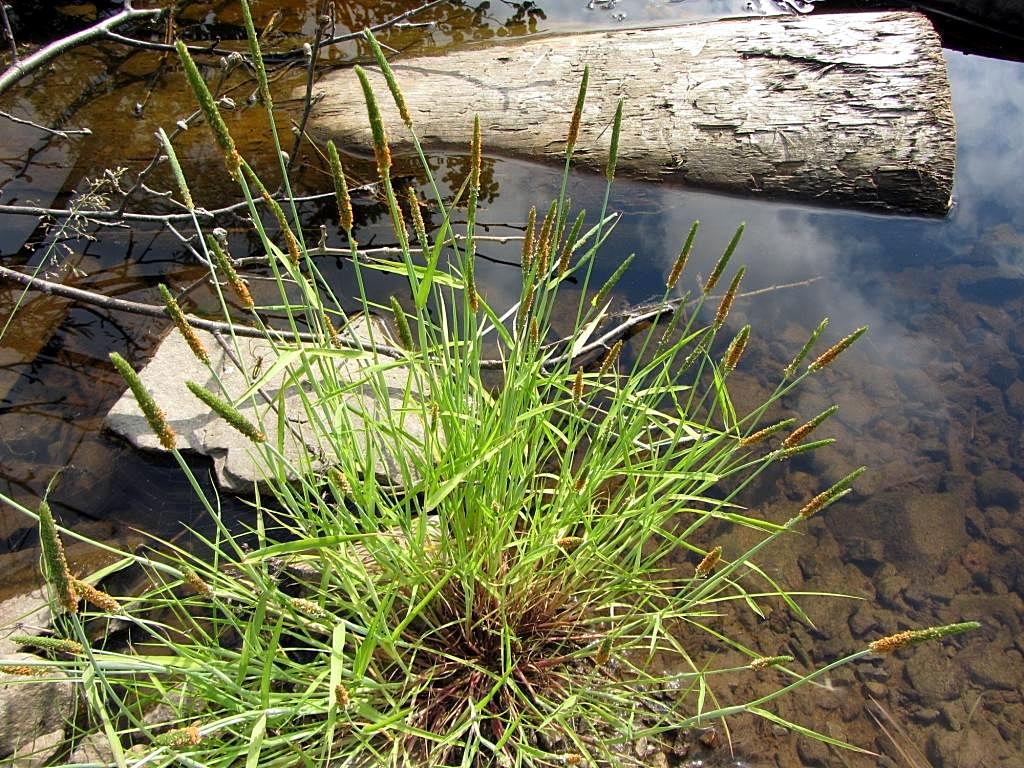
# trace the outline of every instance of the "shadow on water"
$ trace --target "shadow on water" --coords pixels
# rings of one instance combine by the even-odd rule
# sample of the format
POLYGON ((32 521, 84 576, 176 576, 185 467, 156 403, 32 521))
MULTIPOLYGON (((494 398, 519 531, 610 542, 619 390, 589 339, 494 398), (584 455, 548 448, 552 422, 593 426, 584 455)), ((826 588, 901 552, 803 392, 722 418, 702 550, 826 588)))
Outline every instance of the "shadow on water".
MULTIPOLYGON (((834 753, 825 745, 779 733, 763 722, 734 722, 734 745, 750 766, 903 765, 900 749, 914 748, 935 766, 1006 766, 1024 763, 1020 734, 1024 731, 1024 553, 1024 364, 1024 210, 1019 181, 1024 162, 1024 65, 946 52, 960 136, 954 208, 945 221, 893 218, 740 199, 621 180, 611 205, 625 214, 604 251, 604 276, 632 251, 640 256, 616 300, 633 304, 658 293, 692 219, 702 220, 689 282, 708 271, 740 220, 748 226, 735 260, 749 265, 745 289, 777 288, 736 304, 730 325, 752 324, 755 332, 734 384, 737 403, 751 405, 770 391, 777 375, 822 316, 832 317, 832 339, 859 325, 871 325, 869 337, 836 367, 782 403, 778 415, 806 419, 836 401, 841 410, 821 431, 839 439, 836 448, 787 464, 752 490, 744 500, 761 515, 781 520, 854 465, 869 465, 855 496, 833 506, 772 554, 764 568, 788 587, 847 593, 866 600, 807 599, 813 627, 798 624, 776 605, 738 615, 735 629, 763 654, 792 653, 805 664, 820 664, 881 635, 913 626, 977 619, 985 628, 950 647, 924 648, 905 658, 862 664, 779 704, 778 714, 884 754, 880 759, 834 753), (910 744, 890 741, 867 713, 872 697, 906 727, 910 744)), ((18 308, 0 346, 0 489, 31 506, 55 471, 65 469, 53 501, 63 521, 85 532, 127 542, 133 527, 168 537, 200 518, 190 490, 171 461, 138 453, 101 431, 102 417, 123 388, 105 358, 114 349, 142 364, 166 329, 161 322, 86 308, 3 284, 0 288, 0 317, 18 308)), ((61 142, 19 125, 3 132, 0 177, 4 203, 67 204, 107 167, 144 164, 153 153, 152 131, 180 119, 190 107, 175 71, 158 55, 104 47, 79 51, 11 104, 45 124, 88 125, 96 134, 61 142)), ((3 263, 116 296, 152 302, 159 280, 183 290, 202 276, 175 237, 148 225, 99 231, 83 221, 95 242, 26 217, 5 216, 0 238, 3 263)), ((459 42, 550 30, 694 20, 704 14, 743 14, 743 2, 561 2, 441 5, 433 12, 434 27, 391 30, 385 41, 397 50, 435 50, 459 42)), ((557 192, 558 170, 497 158, 489 163, 482 217, 494 235, 515 234, 530 204, 542 204, 557 192)), ((7 587, 35 584, 32 530, 5 509, 0 514, 0 560, 7 587)), ((478 276, 492 304, 505 306, 518 288, 517 246, 492 242, 482 248, 478 276)), ((316 26, 314 3, 289 2, 258 22, 275 44, 287 49, 316 26)), ((238 19, 193 2, 178 13, 178 30, 193 39, 237 40, 238 19)), ((210 206, 224 200, 229 189, 200 129, 184 145, 187 162, 203 175, 210 206)), ((357 28, 411 7, 411 3, 337 3, 337 26, 357 28)), ((380 202, 368 191, 356 200, 363 246, 388 244, 380 202)), ((303 208, 311 233, 324 223, 329 244, 341 243, 331 204, 311 201, 303 208)), ((570 184, 574 205, 596 210, 604 189, 599 180, 578 174, 570 184)), ((434 158, 447 187, 457 188, 466 173, 466 158, 452 153, 434 158)), ((241 110, 232 118, 249 150, 259 149, 258 110, 241 110)), ((234 256, 257 252, 249 230, 241 219, 228 226, 234 256)), ((301 161, 297 173, 306 191, 323 191, 319 163, 301 161)), ((341 260, 324 266, 342 295, 351 293, 349 270, 341 260)), ((199 284, 188 295, 196 311, 215 311, 209 292, 199 284)), ((363 54, 353 43, 330 54, 338 64, 363 54)), ((372 178, 372 168, 352 158, 355 180, 372 178)), ((383 279, 371 289, 386 297, 397 285, 383 279)), ((229 82, 241 104, 250 85, 229 82)), ((752 692, 757 686, 741 680, 732 694, 752 692)), ((302 77, 285 72, 282 88, 302 77)))

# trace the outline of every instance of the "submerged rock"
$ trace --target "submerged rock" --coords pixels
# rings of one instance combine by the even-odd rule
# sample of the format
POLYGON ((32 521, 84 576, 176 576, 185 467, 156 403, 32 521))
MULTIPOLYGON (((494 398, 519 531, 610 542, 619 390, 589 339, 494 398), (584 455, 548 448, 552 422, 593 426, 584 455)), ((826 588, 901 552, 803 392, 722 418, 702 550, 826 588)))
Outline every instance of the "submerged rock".
MULTIPOLYGON (((294 347, 273 348, 267 340, 239 340, 240 356, 230 357, 210 333, 197 332, 210 355, 209 367, 197 360, 178 331, 170 332, 139 376, 165 414, 177 435, 180 447, 212 458, 218 483, 225 490, 245 492, 264 479, 257 447, 187 389, 185 382, 191 380, 235 402, 245 393, 257 368, 270 372, 274 360, 294 347)), ((328 374, 330 365, 343 392, 338 395, 335 407, 346 412, 351 430, 343 437, 357 451, 365 454, 367 437, 362 418, 382 418, 389 411, 400 437, 386 440, 375 430, 374 472, 389 483, 400 484, 407 455, 399 455, 399 448, 422 443, 424 427, 414 404, 421 396, 406 367, 396 363, 381 372, 377 383, 386 390, 390 406, 383 408, 372 387, 364 382, 368 359, 318 357, 311 369, 328 374)), ((309 381, 287 379, 281 371, 267 380, 259 393, 236 405, 245 416, 261 427, 272 443, 283 424, 282 444, 276 446, 289 464, 293 478, 300 471, 316 471, 331 466, 335 448, 310 423, 304 400, 319 397, 309 381), (277 415, 280 402, 284 407, 283 420, 277 415)), ((130 391, 126 391, 106 416, 106 426, 140 449, 163 450, 130 391)), ((348 330, 365 345, 371 337, 392 344, 387 327, 377 318, 369 322, 361 317, 353 321, 348 330)))

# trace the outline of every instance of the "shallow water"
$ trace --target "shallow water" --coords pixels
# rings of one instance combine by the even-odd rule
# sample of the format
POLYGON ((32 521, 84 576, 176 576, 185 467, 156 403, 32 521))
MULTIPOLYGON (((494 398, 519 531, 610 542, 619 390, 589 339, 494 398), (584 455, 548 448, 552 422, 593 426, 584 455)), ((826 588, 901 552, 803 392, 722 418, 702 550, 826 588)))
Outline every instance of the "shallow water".
MULTIPOLYGON (((871 325, 870 335, 839 364, 783 403, 782 415, 813 416, 834 400, 841 410, 821 431, 840 440, 834 448, 786 466, 749 493, 745 501, 772 519, 785 519, 807 499, 853 466, 869 465, 854 496, 830 508, 762 564, 792 589, 810 588, 865 596, 865 602, 817 599, 805 603, 816 628, 797 626, 779 609, 737 619, 749 642, 767 655, 786 652, 819 664, 881 635, 913 626, 977 619, 985 628, 958 641, 841 671, 821 689, 806 689, 778 706, 778 713, 890 757, 878 759, 838 754, 810 741, 777 734, 765 722, 735 722, 736 751, 751 766, 904 764, 896 748, 921 751, 934 766, 1024 766, 1024 644, 1019 633, 1024 615, 1024 443, 1020 438, 1024 406, 1024 189, 1024 65, 947 52, 959 133, 955 207, 945 221, 893 218, 724 197, 667 186, 619 181, 611 205, 625 214, 604 252, 606 274, 630 251, 639 257, 619 300, 637 302, 657 293, 693 218, 702 223, 689 281, 708 271, 740 220, 748 226, 735 260, 748 265, 747 290, 796 283, 737 303, 729 325, 753 324, 755 334, 737 378, 736 399, 753 404, 822 316, 832 317, 831 340, 859 325, 871 325), (906 731, 885 724, 891 741, 870 717, 875 699, 906 731)), ((122 388, 105 359, 112 348, 141 363, 165 330, 160 324, 29 294, 0 344, 0 490, 32 504, 56 470, 66 468, 53 499, 64 522, 114 537, 126 525, 172 534, 194 518, 191 492, 170 462, 133 451, 100 430, 101 419, 122 388)), ((72 72, 59 67, 38 87, 1 106, 27 110, 39 120, 91 126, 96 136, 53 142, 26 128, 3 128, 0 203, 63 200, 110 164, 148 160, 155 125, 172 125, 187 105, 174 76, 159 73, 157 57, 81 50, 72 72), (131 109, 155 86, 141 118, 131 118, 131 109)), ((103 231, 95 242, 68 241, 70 252, 48 261, 42 251, 55 238, 28 217, 3 217, 0 249, 5 265, 42 268, 84 287, 150 302, 160 279, 182 288, 201 274, 186 264, 176 239, 146 229, 103 231)), ((396 48, 428 49, 467 39, 541 31, 685 20, 744 12, 744 2, 619 2, 614 8, 588 7, 585 0, 560 0, 518 19, 502 3, 480 15, 445 7, 434 30, 404 29, 386 40, 396 48)), ((557 190, 558 170, 498 158, 488 165, 485 222, 518 223, 529 205, 549 199, 557 190)), ((31 533, 23 520, 2 509, 0 531, 6 576, 0 593, 32 579, 31 533)), ((482 261, 478 273, 492 302, 501 306, 518 284, 514 267, 482 261)), ((347 23, 362 24, 385 18, 404 3, 349 3, 339 8, 347 23)), ((312 29, 313 15, 303 2, 282 3, 281 39, 312 29)), ((576 205, 595 210, 604 186, 591 176, 576 176, 570 190, 576 205)), ((199 5, 183 14, 182 30, 197 36, 223 30, 199 5)), ((358 202, 365 244, 376 230, 380 207, 369 197, 358 202)), ((21 292, 0 285, 0 322, 5 321, 21 292)), ((453 185, 466 173, 463 157, 442 156, 453 185)), ((494 245, 482 255, 514 261, 516 248, 494 245)), ((342 286, 349 273, 340 262, 326 270, 342 286)), ((235 256, 248 247, 242 230, 232 233, 235 256)), ((200 287, 192 295, 201 309, 209 300, 200 287)))

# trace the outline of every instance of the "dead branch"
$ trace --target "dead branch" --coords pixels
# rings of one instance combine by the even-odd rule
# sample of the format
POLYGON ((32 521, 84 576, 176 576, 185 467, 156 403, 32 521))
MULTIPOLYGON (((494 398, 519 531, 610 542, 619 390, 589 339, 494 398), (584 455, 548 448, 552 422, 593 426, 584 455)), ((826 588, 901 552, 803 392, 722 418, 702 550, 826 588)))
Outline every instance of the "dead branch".
POLYGON ((11 66, 0 76, 0 94, 2 94, 21 79, 58 56, 74 48, 104 36, 110 30, 127 22, 145 19, 156 19, 164 12, 160 9, 137 10, 130 7, 130 3, 126 3, 126 8, 117 14, 77 33, 51 43, 27 58, 12 62, 11 66))

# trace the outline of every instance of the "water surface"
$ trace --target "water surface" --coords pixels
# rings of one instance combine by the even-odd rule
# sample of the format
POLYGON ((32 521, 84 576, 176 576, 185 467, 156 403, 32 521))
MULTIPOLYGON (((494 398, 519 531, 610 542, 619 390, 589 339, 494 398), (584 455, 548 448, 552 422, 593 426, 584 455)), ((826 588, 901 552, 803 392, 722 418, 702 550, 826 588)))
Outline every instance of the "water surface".
MULTIPOLYGON (((736 399, 751 404, 771 390, 775 377, 823 315, 831 317, 830 341, 859 325, 871 325, 870 335, 835 367, 783 402, 779 414, 808 418, 835 401, 841 410, 821 431, 840 440, 834 448, 786 465, 747 494, 744 501, 760 514, 784 521, 810 497, 857 465, 868 465, 854 496, 834 505, 762 563, 788 587, 850 593, 866 600, 811 599, 806 605, 815 627, 797 625, 784 609, 766 605, 766 618, 743 613, 732 626, 764 654, 791 653, 803 662, 820 664, 884 634, 916 626, 977 619, 984 629, 948 644, 840 671, 825 688, 807 689, 778 706, 780 714, 889 756, 878 760, 834 752, 752 721, 734 723, 735 750, 751 765, 904 765, 897 748, 871 717, 877 701, 906 731, 886 726, 901 749, 920 752, 934 766, 1007 766, 1024 764, 1024 671, 1022 550, 1024 353, 1024 199, 1020 180, 1024 165, 1024 65, 946 51, 960 136, 954 209, 944 221, 886 217, 718 196, 670 186, 619 181, 611 205, 624 213, 599 267, 606 275, 631 251, 640 257, 621 287, 620 302, 636 302, 658 293, 691 221, 701 219, 697 253, 685 281, 706 273, 741 220, 748 228, 735 260, 748 265, 747 290, 788 285, 738 303, 729 326, 752 323, 755 335, 736 379, 736 399)), ((169 461, 133 451, 100 429, 102 417, 123 387, 105 360, 112 349, 141 364, 165 330, 161 324, 0 286, 0 317, 20 308, 0 344, 0 490, 32 505, 56 470, 65 470, 54 503, 64 522, 115 537, 132 525, 171 534, 196 517, 190 491, 169 461)), ((106 46, 82 50, 2 106, 43 122, 92 127, 95 136, 55 141, 25 127, 3 127, 0 203, 64 204, 110 166, 138 167, 152 155, 155 126, 170 126, 190 109, 178 75, 156 56, 106 46)), ((101 231, 93 242, 48 229, 30 217, 3 217, 0 248, 4 264, 33 269, 112 295, 154 302, 159 280, 182 289, 202 277, 174 237, 147 226, 101 231)), ((706 13, 744 14, 743 2, 618 2, 614 7, 564 0, 530 8, 499 3, 481 10, 439 6, 434 27, 397 30, 384 39, 396 49, 427 50, 468 40, 546 31, 696 20, 706 13)), ((484 219, 500 234, 521 223, 529 204, 544 204, 557 191, 557 169, 492 158, 487 167, 484 219)), ((0 549, 28 580, 35 562, 25 521, 4 510, 0 512, 0 549)), ((234 18, 191 3, 178 20, 182 33, 198 38, 237 30, 234 18)), ((311 32, 316 22, 312 3, 276 3, 282 10, 276 40, 282 46, 311 32)), ((501 306, 514 293, 520 276, 513 267, 485 260, 477 270, 491 301, 501 306)), ((371 24, 412 3, 338 3, 339 26, 371 24)), ((216 160, 196 130, 187 155, 194 167, 208 167, 210 205, 228 190, 217 181, 216 160)), ((379 202, 367 195, 356 202, 363 244, 385 238, 379 202)), ((604 188, 593 176, 577 175, 570 186, 575 204, 595 210, 604 188)), ((310 228, 325 220, 332 243, 340 241, 329 205, 308 205, 310 228)), ((467 169, 464 157, 437 156, 442 175, 457 185, 467 169)), ((255 248, 242 223, 231 231, 234 256, 255 248)), ((235 118, 256 147, 259 109, 235 118)), ((340 261, 325 270, 344 292, 351 271, 340 261)), ((514 262, 517 249, 494 244, 483 256, 514 262)), ((298 174, 311 191, 324 183, 312 164, 298 174)), ((361 54, 353 44, 330 55, 339 62, 361 54)), ((211 305, 201 285, 191 294, 200 310, 211 305)))

